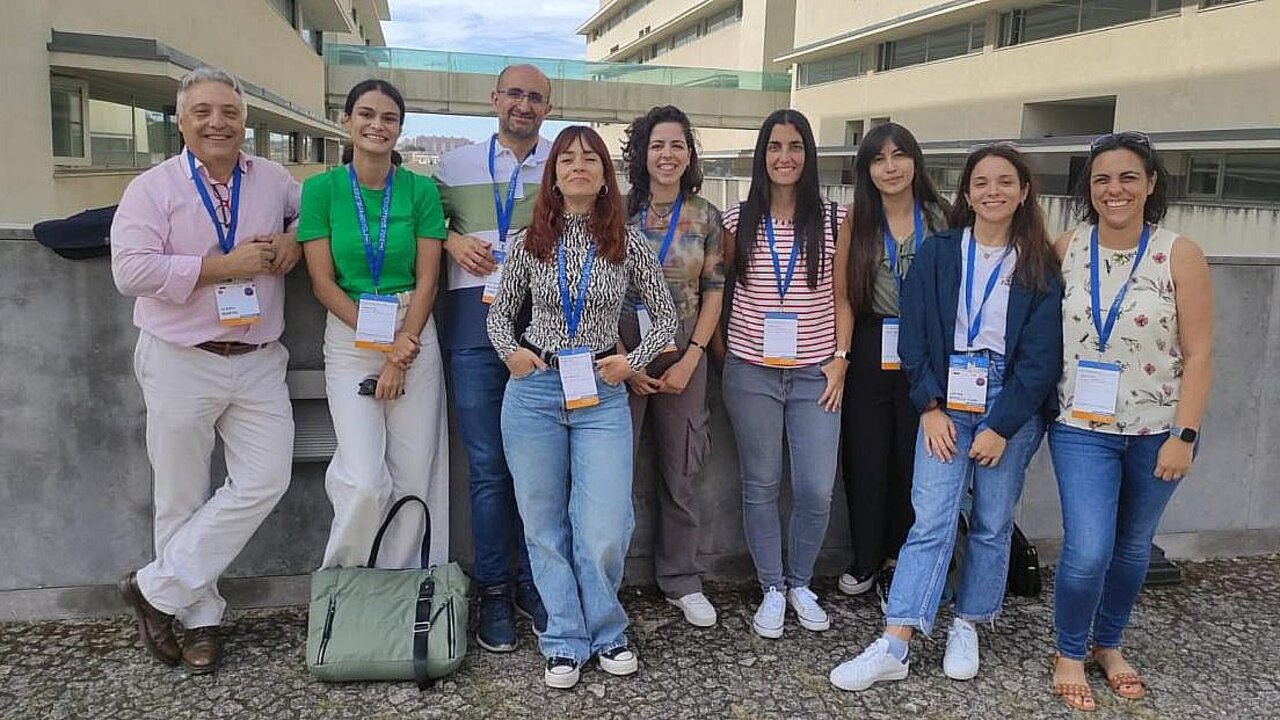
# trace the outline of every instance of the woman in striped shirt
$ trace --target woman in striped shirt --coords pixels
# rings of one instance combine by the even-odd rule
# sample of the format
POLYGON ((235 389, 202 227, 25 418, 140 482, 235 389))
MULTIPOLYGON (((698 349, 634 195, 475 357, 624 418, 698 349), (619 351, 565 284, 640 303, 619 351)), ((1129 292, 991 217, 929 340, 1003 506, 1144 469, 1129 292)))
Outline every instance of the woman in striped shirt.
POLYGON ((723 375, 724 403, 734 429, 742 482, 745 533, 764 595, 753 621, 754 632, 765 638, 781 638, 786 605, 792 606, 802 627, 815 632, 829 629, 829 618, 808 586, 828 522, 840 429, 840 411, 852 326, 844 273, 848 236, 844 209, 823 201, 819 191, 816 147, 808 119, 795 110, 781 110, 769 115, 758 135, 748 200, 723 214, 732 262, 726 262, 730 287, 727 320, 727 354, 723 375), (784 569, 778 499, 783 473, 784 435, 791 460, 792 504, 788 542, 790 567, 784 569))

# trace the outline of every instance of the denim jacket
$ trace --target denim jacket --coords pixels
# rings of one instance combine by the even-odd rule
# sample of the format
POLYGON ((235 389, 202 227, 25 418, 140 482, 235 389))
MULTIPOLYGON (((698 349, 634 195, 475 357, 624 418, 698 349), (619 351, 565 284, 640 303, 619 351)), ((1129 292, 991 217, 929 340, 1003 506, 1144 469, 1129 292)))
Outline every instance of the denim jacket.
MULTIPOLYGON (((909 378, 911 401, 920 412, 934 399, 945 405, 949 357, 954 351, 954 331, 962 272, 961 241, 964 231, 956 229, 933 234, 923 242, 903 283, 899 352, 902 366, 909 378)), ((1011 285, 1007 313, 1004 387, 988 409, 987 425, 1005 439, 1011 437, 1037 410, 1047 419, 1057 416, 1056 386, 1062 371, 1062 280, 1055 274, 1049 281, 1049 292, 1031 291, 1016 282, 1011 285)))

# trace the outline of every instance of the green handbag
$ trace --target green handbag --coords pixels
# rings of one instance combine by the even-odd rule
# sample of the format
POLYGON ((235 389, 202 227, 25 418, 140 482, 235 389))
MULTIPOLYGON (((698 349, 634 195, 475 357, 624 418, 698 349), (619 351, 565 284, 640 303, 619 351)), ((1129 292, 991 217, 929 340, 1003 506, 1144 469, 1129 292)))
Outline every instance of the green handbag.
POLYGON ((344 567, 323 569, 312 573, 307 645, 307 666, 312 675, 321 681, 414 680, 423 691, 436 679, 456 671, 467 651, 468 603, 468 579, 456 562, 428 568, 431 520, 426 503, 415 495, 400 498, 391 508, 376 535, 366 567, 344 567), (412 501, 421 505, 427 517, 421 548, 421 564, 425 569, 379 569, 375 567, 383 535, 401 507, 412 501))

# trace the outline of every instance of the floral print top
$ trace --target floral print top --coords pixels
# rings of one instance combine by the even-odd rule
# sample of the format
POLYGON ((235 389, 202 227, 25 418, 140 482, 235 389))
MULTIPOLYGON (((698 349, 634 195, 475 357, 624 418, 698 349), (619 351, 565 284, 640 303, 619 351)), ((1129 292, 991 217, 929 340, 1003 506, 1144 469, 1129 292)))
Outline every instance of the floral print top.
MULTIPOLYGON (((1059 423, 1112 434, 1145 435, 1168 431, 1173 424, 1183 367, 1171 266, 1172 248, 1178 234, 1162 227, 1153 228, 1147 249, 1133 277, 1105 352, 1100 352, 1098 334, 1092 318, 1090 244, 1093 225, 1081 224, 1073 235, 1062 264, 1065 287, 1063 305, 1064 371, 1057 390, 1060 404, 1059 423), (1120 364, 1120 386, 1114 425, 1071 418, 1077 362, 1082 359, 1120 364)), ((1122 283, 1129 277, 1137 250, 1115 251, 1100 246, 1100 306, 1105 314, 1122 283)))

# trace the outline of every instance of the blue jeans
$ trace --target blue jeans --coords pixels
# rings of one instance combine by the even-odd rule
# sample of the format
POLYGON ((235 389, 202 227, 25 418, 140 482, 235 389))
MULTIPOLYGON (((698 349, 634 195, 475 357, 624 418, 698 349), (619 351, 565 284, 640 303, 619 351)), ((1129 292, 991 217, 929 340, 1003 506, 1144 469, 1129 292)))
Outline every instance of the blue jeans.
POLYGON ((735 434, 743 492, 744 530, 762 589, 808 586, 827 528, 836 470, 841 414, 828 412, 817 403, 826 386, 826 377, 818 365, 782 369, 753 365, 729 353, 723 372, 723 400, 735 434), (788 531, 789 563, 784 577, 781 529, 778 502, 783 475, 784 440, 790 455, 792 508, 788 531))
POLYGON ((582 663, 597 653, 627 644, 628 618, 616 595, 622 580, 625 558, 634 525, 632 498, 632 435, 630 414, 625 385, 609 386, 596 376, 599 405, 566 411, 558 371, 550 368, 509 380, 502 407, 502 429, 507 460, 514 477, 516 498, 523 521, 534 581, 548 613, 548 626, 540 638, 540 648, 545 657, 568 657, 582 663))
MULTIPOLYGON (((956 429, 956 452, 950 463, 928 456, 922 427, 918 434, 915 453, 912 498, 915 519, 899 557, 888 601, 886 625, 915 628, 927 634, 931 632, 946 581, 956 537, 958 518, 966 494, 972 485, 972 508, 969 518, 967 543, 955 600, 956 615, 973 623, 990 622, 999 614, 1006 587, 1014 509, 1022 490, 1026 468, 1044 433, 1043 421, 1037 414, 1028 419, 1008 441, 1000 461, 993 467, 978 465, 968 457, 974 438, 986 428, 986 414, 946 410, 956 429)), ((1002 389, 1005 363, 1002 355, 990 353, 986 407, 992 408, 1002 389)))
POLYGON ((515 499, 512 478, 504 455, 501 427, 501 414, 504 392, 509 376, 508 369, 491 347, 455 349, 449 352, 451 386, 460 433, 468 457, 470 502, 474 552, 474 579, 481 587, 508 583, 512 558, 516 560, 517 581, 531 581, 529 560, 515 499))
POLYGON ((1103 648, 1119 648, 1123 633, 1144 582, 1149 563, 1151 543, 1164 510, 1178 483, 1162 480, 1154 475, 1157 456, 1169 433, 1142 436, 1105 433, 1054 423, 1049 432, 1050 451, 1061 499, 1064 531, 1063 546, 1056 573, 1054 598, 1057 651, 1066 658, 1085 660, 1091 630, 1094 643, 1103 648))

